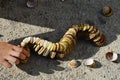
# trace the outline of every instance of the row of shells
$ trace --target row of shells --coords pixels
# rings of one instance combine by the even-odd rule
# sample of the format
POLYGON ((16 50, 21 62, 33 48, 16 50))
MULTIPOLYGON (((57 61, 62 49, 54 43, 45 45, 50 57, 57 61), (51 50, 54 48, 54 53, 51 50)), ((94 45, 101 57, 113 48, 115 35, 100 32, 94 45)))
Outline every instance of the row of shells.
MULTIPOLYGON (((111 62, 118 63, 119 61, 119 54, 115 52, 107 52, 105 55, 106 59, 111 62)), ((97 61, 92 58, 88 58, 90 59, 86 59, 84 62, 84 65, 89 67, 94 68, 96 67, 97 61)), ((77 60, 72 60, 68 62, 68 66, 72 68, 76 68, 80 65, 79 64, 77 60)))
POLYGON ((33 48, 38 54, 43 56, 52 58, 52 59, 56 57, 59 58, 64 58, 67 54, 71 52, 72 51, 76 44, 76 42, 78 38, 79 37, 83 36, 85 40, 86 39, 90 41, 97 46, 103 46, 105 44, 106 40, 105 36, 95 27, 91 26, 87 24, 82 24, 84 25, 74 25, 70 28, 68 30, 65 34, 60 40, 59 42, 55 43, 54 43, 50 41, 46 40, 36 37, 27 37, 21 42, 21 46, 28 50, 30 50, 30 48, 33 48))

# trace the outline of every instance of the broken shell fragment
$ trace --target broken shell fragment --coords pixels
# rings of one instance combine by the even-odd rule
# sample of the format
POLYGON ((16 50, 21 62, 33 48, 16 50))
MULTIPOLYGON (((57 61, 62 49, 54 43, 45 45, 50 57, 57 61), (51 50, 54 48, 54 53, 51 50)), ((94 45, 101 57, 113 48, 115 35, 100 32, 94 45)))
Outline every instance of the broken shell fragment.
POLYGON ((28 0, 26 4, 28 8, 34 8, 37 4, 37 0, 28 0))
POLYGON ((106 7, 103 7, 102 12, 103 15, 108 17, 112 15, 113 13, 112 8, 108 6, 104 6, 106 7))
POLYGON ((84 65, 91 67, 95 67, 95 60, 91 58, 87 59, 84 63, 84 65))
POLYGON ((70 60, 72 61, 68 62, 68 66, 72 68, 74 68, 78 67, 78 62, 75 60, 70 60))
POLYGON ((117 61, 118 57, 118 54, 114 52, 107 52, 106 55, 106 59, 113 62, 117 61))

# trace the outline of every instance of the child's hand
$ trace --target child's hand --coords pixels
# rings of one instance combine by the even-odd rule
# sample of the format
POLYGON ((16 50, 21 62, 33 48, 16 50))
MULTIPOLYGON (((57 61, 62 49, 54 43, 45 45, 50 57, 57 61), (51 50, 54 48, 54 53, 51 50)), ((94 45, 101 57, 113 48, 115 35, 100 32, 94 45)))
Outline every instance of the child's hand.
POLYGON ((24 49, 22 47, 13 45, 5 42, 0 42, 0 64, 2 64, 7 67, 9 68, 13 67, 12 66, 11 62, 17 64, 19 64, 20 60, 18 59, 25 59, 25 58, 30 56, 30 53, 24 49))

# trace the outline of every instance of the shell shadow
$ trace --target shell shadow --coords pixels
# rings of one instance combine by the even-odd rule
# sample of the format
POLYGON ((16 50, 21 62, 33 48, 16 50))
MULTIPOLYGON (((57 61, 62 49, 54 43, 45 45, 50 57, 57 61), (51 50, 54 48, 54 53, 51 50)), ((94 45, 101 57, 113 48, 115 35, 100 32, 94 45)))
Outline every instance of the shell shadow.
POLYGON ((96 65, 95 66, 94 68, 101 68, 102 66, 102 64, 98 61, 95 60, 96 65))

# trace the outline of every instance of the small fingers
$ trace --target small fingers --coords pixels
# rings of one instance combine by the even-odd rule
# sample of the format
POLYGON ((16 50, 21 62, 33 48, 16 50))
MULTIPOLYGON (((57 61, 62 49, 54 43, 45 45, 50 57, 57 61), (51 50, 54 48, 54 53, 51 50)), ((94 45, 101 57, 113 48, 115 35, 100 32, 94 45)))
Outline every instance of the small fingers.
POLYGON ((23 53, 15 51, 11 50, 13 51, 10 51, 10 55, 21 59, 25 59, 26 57, 23 53))
POLYGON ((21 47, 19 46, 13 46, 14 51, 16 51, 20 53, 23 53, 26 57, 30 57, 30 53, 21 47))
POLYGON ((21 47, 19 45, 17 46, 13 46, 13 50, 17 51, 21 51, 21 47))
POLYGON ((16 64, 19 64, 20 61, 18 61, 20 60, 12 56, 7 56, 6 59, 7 60, 16 64))
POLYGON ((30 52, 26 51, 28 50, 23 49, 23 54, 27 56, 28 57, 30 57, 30 52))

